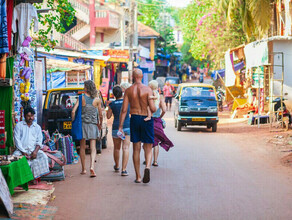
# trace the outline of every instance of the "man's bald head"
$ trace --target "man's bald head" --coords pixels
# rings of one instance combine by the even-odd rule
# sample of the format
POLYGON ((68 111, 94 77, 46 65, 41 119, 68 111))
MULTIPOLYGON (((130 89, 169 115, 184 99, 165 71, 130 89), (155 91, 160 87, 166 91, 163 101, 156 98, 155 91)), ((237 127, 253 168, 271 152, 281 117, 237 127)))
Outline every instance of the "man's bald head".
POLYGON ((143 73, 141 69, 135 68, 133 72, 133 78, 136 80, 141 80, 143 77, 143 73))

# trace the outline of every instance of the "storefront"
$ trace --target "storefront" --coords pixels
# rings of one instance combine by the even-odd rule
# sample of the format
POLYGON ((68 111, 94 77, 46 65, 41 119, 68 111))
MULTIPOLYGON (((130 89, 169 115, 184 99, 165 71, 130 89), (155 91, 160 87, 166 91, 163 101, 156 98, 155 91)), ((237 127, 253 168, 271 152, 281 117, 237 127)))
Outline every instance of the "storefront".
MULTIPOLYGON (((67 61, 79 64, 90 66, 90 68, 88 71, 88 79, 92 79, 99 89, 100 84, 101 86, 103 76, 103 72, 106 65, 106 62, 111 58, 108 56, 104 56, 97 51, 92 51, 88 50, 83 52, 79 52, 62 49, 56 49, 52 51, 48 52, 46 51, 42 48, 38 48, 38 57, 45 57, 46 59, 50 59, 67 61)), ((63 82, 65 79, 65 73, 63 73, 63 82)), ((62 85, 65 86, 65 84, 62 85)))
POLYGON ((47 59, 46 65, 48 77, 47 76, 47 81, 49 85, 48 88, 57 88, 59 87, 54 87, 55 84, 63 85, 60 87, 83 87, 85 79, 86 80, 91 79, 91 73, 90 75, 91 66, 83 64, 79 64, 67 61, 66 61, 47 59))
POLYGON ((112 89, 115 84, 120 84, 123 80, 124 82, 126 81, 130 82, 131 81, 131 77, 129 74, 128 70, 129 54, 129 50, 122 50, 111 49, 107 50, 103 50, 103 56, 108 56, 110 57, 103 72, 104 86, 108 88, 108 90, 102 90, 103 92, 103 97, 112 98, 113 98, 112 91, 112 89))

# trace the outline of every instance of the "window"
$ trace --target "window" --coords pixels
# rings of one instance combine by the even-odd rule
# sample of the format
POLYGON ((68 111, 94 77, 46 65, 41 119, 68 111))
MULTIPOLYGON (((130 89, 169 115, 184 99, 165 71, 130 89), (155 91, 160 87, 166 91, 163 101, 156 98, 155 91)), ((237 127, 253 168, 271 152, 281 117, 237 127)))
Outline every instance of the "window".
POLYGON ((215 93, 213 89, 214 88, 202 87, 184 87, 181 94, 181 97, 205 97, 210 98, 210 97, 215 99, 215 93))
POLYGON ((78 91, 59 91, 57 92, 52 92, 50 96, 49 103, 49 108, 54 109, 72 109, 73 107, 76 103, 78 99, 78 91))
POLYGON ((78 93, 77 91, 65 91, 67 92, 62 92, 61 94, 60 101, 59 105, 61 108, 72 109, 73 107, 76 103, 78 99, 79 98, 78 93))
POLYGON ((59 103, 59 99, 60 93, 58 92, 53 92, 50 94, 49 103, 49 108, 53 109, 58 107, 59 103))

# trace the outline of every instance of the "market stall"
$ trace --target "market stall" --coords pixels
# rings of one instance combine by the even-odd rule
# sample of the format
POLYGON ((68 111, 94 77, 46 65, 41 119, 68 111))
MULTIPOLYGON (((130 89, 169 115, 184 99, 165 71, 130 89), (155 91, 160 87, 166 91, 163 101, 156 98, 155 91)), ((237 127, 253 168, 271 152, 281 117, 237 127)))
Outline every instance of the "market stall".
POLYGON ((83 64, 80 64, 72 62, 59 60, 47 59, 46 65, 48 77, 48 84, 49 84, 48 88, 69 87, 82 87, 84 83, 85 80, 91 79, 90 72, 91 66, 83 64), (56 81, 59 85, 63 85, 62 86, 54 87, 56 83, 56 81))
POLYGON ((1 156, 0 159, 0 168, 4 177, 5 178, 11 195, 15 194, 14 193, 14 188, 18 186, 21 186, 24 190, 28 191, 28 182, 34 179, 33 175, 26 158, 24 157, 3 156, 1 156))

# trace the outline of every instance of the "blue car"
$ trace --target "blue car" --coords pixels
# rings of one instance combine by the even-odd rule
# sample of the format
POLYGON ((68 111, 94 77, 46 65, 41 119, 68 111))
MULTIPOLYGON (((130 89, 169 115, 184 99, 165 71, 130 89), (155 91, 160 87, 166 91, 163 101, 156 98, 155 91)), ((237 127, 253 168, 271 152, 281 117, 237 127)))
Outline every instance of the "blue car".
POLYGON ((200 126, 206 126, 208 129, 212 127, 212 132, 217 132, 217 124, 219 120, 218 115, 218 104, 215 87, 207 84, 185 83, 179 85, 175 98, 177 99, 177 103, 175 112, 174 116, 175 122, 175 126, 179 132, 184 127, 191 126, 195 125, 200 126))

